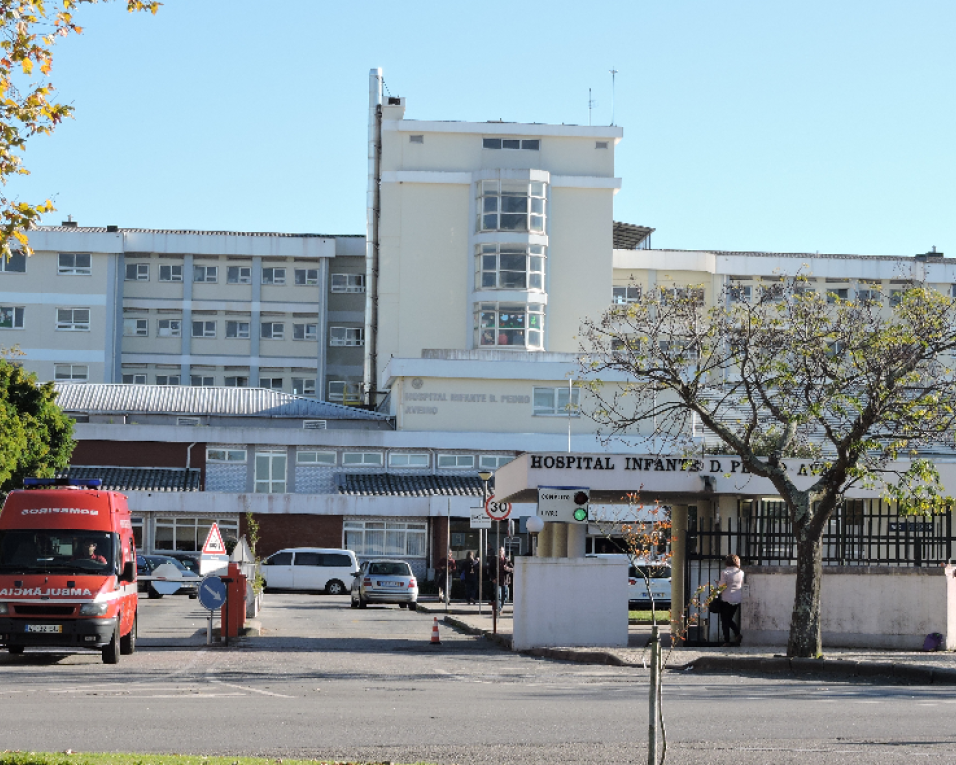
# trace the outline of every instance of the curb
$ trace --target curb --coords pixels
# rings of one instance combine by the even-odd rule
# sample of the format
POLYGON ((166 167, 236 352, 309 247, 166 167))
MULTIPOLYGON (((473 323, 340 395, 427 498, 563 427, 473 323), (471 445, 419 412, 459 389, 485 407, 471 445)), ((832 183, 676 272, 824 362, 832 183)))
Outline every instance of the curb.
POLYGON ((700 658, 686 665, 667 668, 671 671, 694 671, 720 673, 740 672, 751 673, 804 675, 813 674, 861 678, 890 677, 915 685, 956 685, 956 670, 948 668, 934 668, 916 664, 867 662, 837 659, 788 658, 783 656, 768 658, 730 657, 715 656, 700 658))

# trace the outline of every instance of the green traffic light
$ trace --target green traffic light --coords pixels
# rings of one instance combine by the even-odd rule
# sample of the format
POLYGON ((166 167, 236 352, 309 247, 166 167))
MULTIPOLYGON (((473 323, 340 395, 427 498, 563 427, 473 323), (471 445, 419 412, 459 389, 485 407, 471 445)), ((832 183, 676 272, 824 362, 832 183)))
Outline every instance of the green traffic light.
POLYGON ((577 508, 573 514, 574 519, 579 522, 587 520, 587 510, 584 508, 577 508))

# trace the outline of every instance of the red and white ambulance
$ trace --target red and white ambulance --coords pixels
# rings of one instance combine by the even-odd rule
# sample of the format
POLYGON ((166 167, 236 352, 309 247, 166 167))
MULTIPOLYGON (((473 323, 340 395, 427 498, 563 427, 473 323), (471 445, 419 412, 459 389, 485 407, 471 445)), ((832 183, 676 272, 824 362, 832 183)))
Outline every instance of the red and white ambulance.
POLYGON ((131 518, 124 494, 99 490, 100 481, 70 481, 66 479, 25 479, 25 489, 10 492, 0 512, 0 642, 12 653, 21 653, 28 647, 100 649, 104 663, 117 664, 120 654, 134 653, 137 631, 136 553, 131 518))

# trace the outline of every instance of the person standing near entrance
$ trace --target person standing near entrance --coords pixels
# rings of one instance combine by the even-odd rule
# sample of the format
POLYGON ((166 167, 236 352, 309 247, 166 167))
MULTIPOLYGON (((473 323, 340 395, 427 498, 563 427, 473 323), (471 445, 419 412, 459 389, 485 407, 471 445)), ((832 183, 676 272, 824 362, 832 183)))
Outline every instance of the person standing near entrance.
POLYGON ((501 547, 499 550, 497 559, 489 560, 489 578, 496 587, 495 593, 496 597, 493 606, 497 609, 497 613, 501 614, 504 604, 508 601, 510 592, 511 576, 513 572, 513 567, 506 555, 505 548, 501 547))
POLYGON ((720 606, 720 619, 724 637, 723 647, 735 646, 741 644, 741 633, 739 623, 734 621, 742 599, 742 587, 744 579, 744 574, 740 567, 740 558, 736 555, 728 555, 724 560, 724 568, 718 583, 720 606), (735 634, 735 639, 731 641, 730 635, 731 629, 735 634))
POLYGON ((468 551, 466 558, 461 564, 462 578, 465 588, 466 599, 469 605, 476 604, 478 597, 478 576, 480 572, 480 565, 478 560, 476 559, 473 551, 468 551))
POLYGON ((448 549, 447 556, 444 560, 439 561, 436 567, 436 577, 438 581, 438 587, 439 601, 445 602, 446 604, 450 601, 451 587, 457 568, 457 564, 453 556, 452 550, 448 549))

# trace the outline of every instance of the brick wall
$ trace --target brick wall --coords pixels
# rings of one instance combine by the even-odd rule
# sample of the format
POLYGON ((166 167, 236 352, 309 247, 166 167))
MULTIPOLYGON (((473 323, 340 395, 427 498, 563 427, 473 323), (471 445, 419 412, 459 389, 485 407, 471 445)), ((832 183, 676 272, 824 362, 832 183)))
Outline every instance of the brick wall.
MULTIPOLYGON (((343 544, 343 516, 325 516, 302 514, 254 514, 255 519, 259 524, 260 537, 257 552, 259 558, 264 558, 280 549, 292 547, 314 547, 341 548, 343 544)), ((244 514, 240 518, 240 534, 247 534, 246 520, 244 514)))

